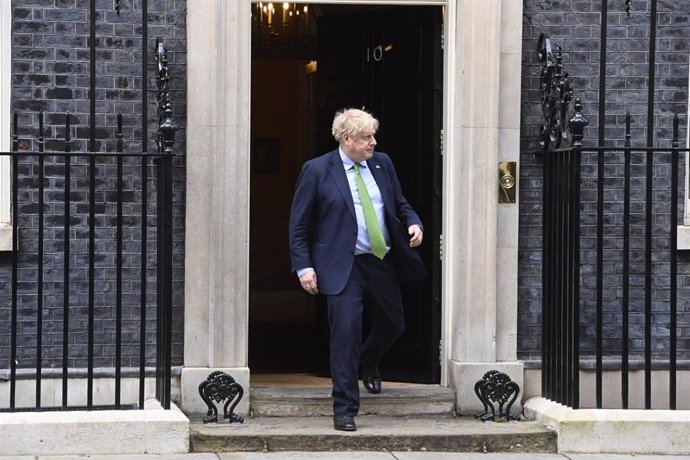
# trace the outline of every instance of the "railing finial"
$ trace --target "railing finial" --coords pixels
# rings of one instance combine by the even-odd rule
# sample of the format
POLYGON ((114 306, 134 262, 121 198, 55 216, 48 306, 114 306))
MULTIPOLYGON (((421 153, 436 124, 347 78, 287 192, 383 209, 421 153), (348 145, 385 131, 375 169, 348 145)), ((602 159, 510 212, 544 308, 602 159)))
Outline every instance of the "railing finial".
POLYGON ((584 129, 589 123, 587 119, 583 116, 582 111, 582 104, 581 99, 577 98, 574 105, 575 115, 569 121, 569 127, 572 132, 572 146, 582 147, 582 140, 584 136, 584 129))
POLYGON ((546 122, 541 125, 538 141, 542 151, 560 147, 563 141, 569 139, 567 114, 573 95, 571 84, 571 79, 563 64, 563 57, 561 47, 553 44, 545 33, 541 33, 539 39, 537 49, 539 59, 543 64, 540 80, 540 91, 543 115, 546 122))
POLYGON ((175 132, 179 127, 173 119, 173 109, 170 95, 167 50, 163 44, 157 40, 156 43, 156 59, 158 67, 157 80, 157 90, 159 125, 157 135, 158 153, 172 154, 175 137, 175 132))

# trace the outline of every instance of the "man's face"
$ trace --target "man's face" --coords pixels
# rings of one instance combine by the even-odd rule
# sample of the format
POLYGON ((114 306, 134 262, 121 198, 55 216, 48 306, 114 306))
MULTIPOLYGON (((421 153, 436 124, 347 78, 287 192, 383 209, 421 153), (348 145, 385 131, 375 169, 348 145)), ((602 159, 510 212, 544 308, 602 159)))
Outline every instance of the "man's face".
POLYGON ((374 148, 377 143, 374 136, 375 132, 372 131, 368 132, 362 132, 351 136, 346 133, 343 137, 343 143, 342 150, 349 158, 355 162, 359 162, 367 160, 373 156, 374 148))

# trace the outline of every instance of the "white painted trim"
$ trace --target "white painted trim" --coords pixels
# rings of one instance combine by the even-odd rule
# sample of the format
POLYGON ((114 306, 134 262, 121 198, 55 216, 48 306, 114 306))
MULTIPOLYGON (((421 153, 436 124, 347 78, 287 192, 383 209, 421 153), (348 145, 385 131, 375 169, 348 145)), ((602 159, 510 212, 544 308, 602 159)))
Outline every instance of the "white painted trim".
MULTIPOLYGON (((10 116, 11 46, 11 0, 0 0, 0 152, 7 152, 10 148, 10 116)), ((10 164, 9 157, 0 155, 0 251, 6 251, 11 250, 12 244, 11 238, 10 207, 11 198, 10 187, 10 164)))
MULTIPOLYGON (((688 225, 686 219, 686 225, 677 225, 677 250, 690 250, 690 225, 688 225)), ((686 170, 685 189, 686 195, 688 192, 688 181, 687 177, 688 171, 688 167, 687 163, 688 157, 687 151, 685 154, 686 158, 686 164, 685 168, 686 170)), ((690 204, 690 200, 686 199, 685 206, 685 210, 686 216, 688 218, 687 209, 690 204)))
MULTIPOLYGON (((677 230, 677 250, 686 250, 690 249, 690 174, 690 166, 688 163, 690 156, 687 152, 684 154, 685 160, 685 167, 684 186, 685 196, 683 225, 678 225, 677 230)), ((688 84, 689 94, 688 109, 686 137, 686 147, 690 147, 690 71, 688 84)))
MULTIPOLYGON (((448 174, 451 169, 449 164, 453 157, 451 147, 455 145, 454 123, 455 79, 457 62, 456 57, 457 0, 448 0, 447 4, 444 9, 444 55, 443 88, 444 99, 443 104, 443 130, 444 134, 442 163, 443 167, 443 197, 453 196, 452 182, 448 174)), ((441 335, 442 339, 441 350, 441 385, 446 387, 450 385, 450 367, 453 336, 453 312, 452 291, 457 288, 453 286, 455 258, 449 256, 453 253, 450 224, 452 220, 451 215, 454 211, 454 207, 449 205, 452 200, 444 199, 442 213, 442 233, 444 237, 444 258, 442 262, 441 278, 442 294, 441 335)))

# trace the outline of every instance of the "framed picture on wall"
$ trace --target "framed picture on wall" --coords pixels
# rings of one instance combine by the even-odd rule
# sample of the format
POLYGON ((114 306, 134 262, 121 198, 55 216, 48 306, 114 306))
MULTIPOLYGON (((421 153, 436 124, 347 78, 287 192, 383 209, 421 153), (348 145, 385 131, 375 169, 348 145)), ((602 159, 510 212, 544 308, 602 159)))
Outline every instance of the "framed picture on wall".
POLYGON ((262 174, 278 174, 280 166, 280 139, 255 139, 253 143, 252 162, 252 167, 253 173, 262 174))

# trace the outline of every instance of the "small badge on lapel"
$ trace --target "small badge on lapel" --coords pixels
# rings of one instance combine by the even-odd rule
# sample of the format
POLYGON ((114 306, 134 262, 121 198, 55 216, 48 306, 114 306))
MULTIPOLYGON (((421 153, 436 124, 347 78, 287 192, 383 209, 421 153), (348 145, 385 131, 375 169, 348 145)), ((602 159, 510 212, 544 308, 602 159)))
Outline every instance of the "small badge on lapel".
POLYGON ((380 169, 380 165, 377 164, 375 167, 378 169, 380 169))

